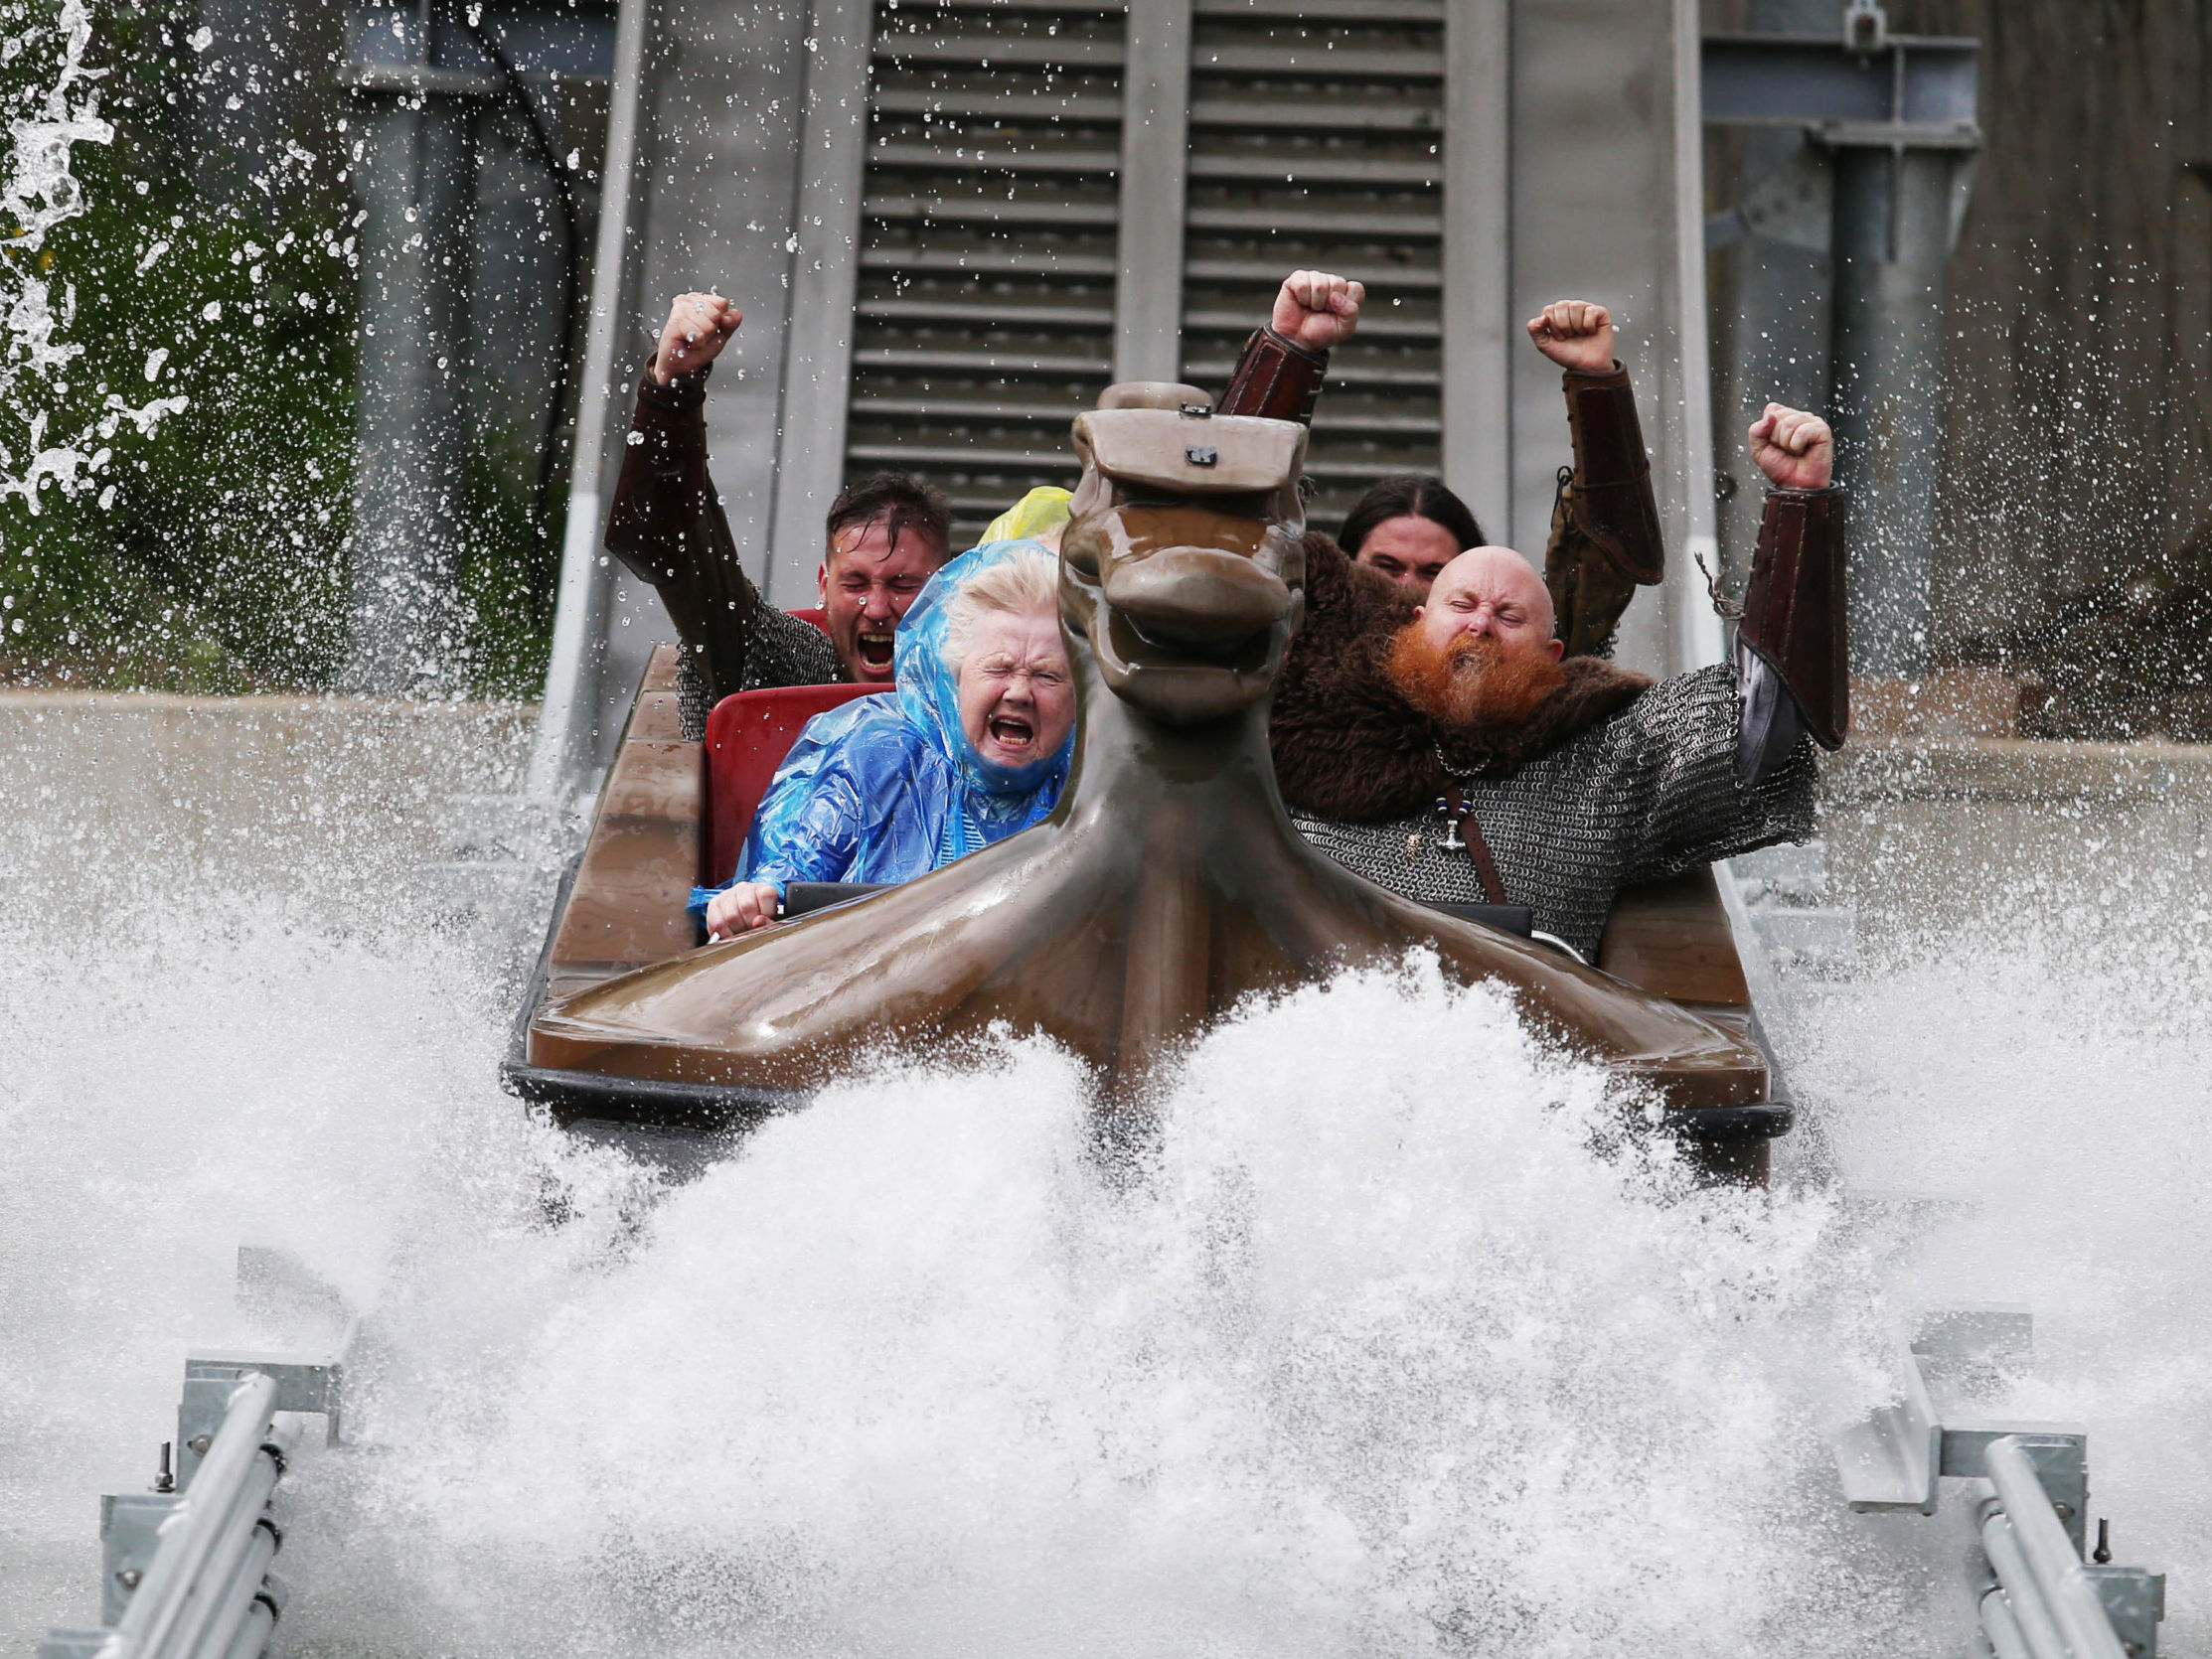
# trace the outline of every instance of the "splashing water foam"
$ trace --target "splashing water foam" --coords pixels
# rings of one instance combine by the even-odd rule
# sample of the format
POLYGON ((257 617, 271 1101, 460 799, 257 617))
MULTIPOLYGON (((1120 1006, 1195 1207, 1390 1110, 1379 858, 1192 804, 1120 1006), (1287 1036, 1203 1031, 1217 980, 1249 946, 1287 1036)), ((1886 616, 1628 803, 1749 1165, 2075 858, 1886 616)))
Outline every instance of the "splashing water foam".
POLYGON ((1134 1186, 1100 1180, 1075 1073, 1048 1048, 1017 1043, 984 1075, 906 1071, 847 1087, 759 1132, 745 1154, 650 1207, 620 1159, 567 1149, 487 1088, 500 1014, 437 950, 319 938, 286 915, 244 905, 172 917, 157 955, 91 951, 11 990, 41 1039, 11 1064, 21 1177, 11 1300, 37 1340, 9 1390, 45 1427, 6 1437, 52 1536, 83 1529, 85 1461, 110 1480, 118 1426, 160 1424, 179 1347, 237 1331, 221 1301, 238 1238, 282 1241, 373 1310, 357 1453, 302 1459, 291 1503, 292 1641, 400 1652, 717 1650, 1319 1653, 1483 1649, 1504 1636, 1537 1652, 1910 1647, 1926 1589, 1909 1558, 1855 1537, 1831 1499, 1820 1431, 1881 1394, 1867 1257, 1837 1244, 1828 1202, 1688 1191, 1677 1170, 1594 1156, 1600 1080, 1542 1054, 1494 995, 1448 990, 1430 971, 1352 978, 1244 1016, 1201 1047, 1170 1106, 1155 1168, 1134 1186), (546 1183, 564 1187, 565 1225, 546 1222, 546 1183))
POLYGON ((1927 1236, 1817 1189, 1697 1193, 1672 1164, 1596 1151, 1601 1080, 1535 1046, 1495 996, 1447 988, 1428 968, 1351 977, 1239 1016, 1191 1057, 1142 1180, 1102 1180, 1076 1074, 1047 1046, 1013 1042, 981 1073, 914 1067, 842 1086, 680 1191, 528 1122, 490 1084, 510 1008, 503 990, 395 906, 338 924, 298 900, 234 894, 172 900, 146 926, 87 937, 73 917, 0 916, 0 992, 25 1038, 0 1055, 0 1281, 13 1338, 0 1352, 0 1623, 17 1639, 89 1613, 94 1492, 143 1485, 188 1343, 282 1340, 230 1309, 231 1254, 241 1239, 284 1245, 367 1312, 350 1450, 302 1455, 285 1492, 291 1651, 455 1654, 689 1652, 954 1653, 1959 1653, 1971 1642, 1960 1518, 1849 1517, 1837 1500, 1824 1434, 1884 1396, 1883 1339, 1918 1306, 2013 1297, 2038 1311, 2042 1367, 2005 1409, 2089 1420, 2099 1511, 2119 1516, 2123 1557, 2175 1571, 2167 1650, 2203 1645, 2205 1326, 2192 1295, 2205 1202, 2166 1166, 2212 1102, 2205 1038, 2188 1017, 2212 972, 2185 956, 2166 1001, 2150 1007, 2116 956, 2018 934, 1907 962, 1835 998, 1797 1044, 1809 1101, 1853 1187, 1951 1187, 1981 1209, 1927 1236))
MULTIPOLYGON (((49 411, 29 407, 32 386, 54 379, 84 348, 61 337, 76 319, 76 285, 65 281, 60 308, 37 259, 52 229, 86 211, 82 193, 71 170, 75 145, 111 143, 114 126, 99 115, 95 82, 107 73, 82 62, 91 40, 91 12, 86 0, 63 0, 55 28, 62 54, 53 83, 22 105, 30 111, 8 120, 9 151, 0 184, 0 245, 14 257, 0 259, 0 318, 4 318, 6 349, 0 353, 0 405, 23 424, 22 437, 0 443, 0 497, 20 495, 33 517, 40 512, 40 492, 50 481, 69 495, 88 487, 105 468, 113 452, 105 446, 127 421, 141 438, 150 437, 163 419, 190 406, 185 394, 151 398, 137 406, 113 391, 104 396, 101 414, 63 442, 48 441, 49 411)), ((10 57, 25 44, 12 39, 10 57)))

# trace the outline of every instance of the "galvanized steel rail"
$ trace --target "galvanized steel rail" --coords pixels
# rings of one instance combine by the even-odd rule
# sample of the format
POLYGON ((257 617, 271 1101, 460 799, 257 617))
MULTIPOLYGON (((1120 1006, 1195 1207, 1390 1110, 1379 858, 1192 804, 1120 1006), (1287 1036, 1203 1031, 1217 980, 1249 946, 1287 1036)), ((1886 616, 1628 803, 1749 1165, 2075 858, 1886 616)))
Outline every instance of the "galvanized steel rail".
POLYGON ((1923 1364, 1988 1363, 1991 1338, 2025 1352, 2029 1324, 2022 1313, 1951 1314, 1904 1353, 1905 1385, 1899 1400, 1835 1438, 1835 1455, 1846 1500, 1854 1510, 1938 1510, 1942 1477, 1970 1480, 1978 1494, 1976 1518, 1988 1575, 1978 1591, 1980 1628, 1995 1659, 2156 1659, 2157 1625, 2163 1617, 2163 1574, 2110 1564, 2109 1551, 2085 1561, 2088 1492, 2087 1433, 2077 1425, 1994 1422, 1940 1413, 1922 1370, 1923 1364))
POLYGON ((1993 1494, 1980 1504, 1980 1529, 1985 1553, 1997 1582, 1981 1596, 1981 1621, 1993 1651, 2003 1659, 2013 1652, 2031 1659, 2128 1659, 2127 1652, 2088 1569, 2067 1534, 2018 1435, 2002 1435, 1988 1442, 1982 1454, 1993 1494))
POLYGON ((110 1494, 102 1504, 103 1581, 102 1627, 53 1630, 38 1649, 38 1659, 251 1659, 263 1650, 282 1608, 285 1591, 269 1572, 283 1537, 268 1508, 300 1433, 296 1413, 323 1414, 337 1439, 341 1362, 202 1351, 189 1358, 179 1417, 178 1467, 172 1491, 165 1445, 164 1472, 151 1493, 110 1494))
POLYGON ((265 1514, 297 1427, 279 1433, 272 1422, 279 1389, 275 1378, 256 1373, 237 1384, 223 1423, 191 1484, 161 1528, 161 1543, 103 1651, 113 1659, 190 1659, 199 1655, 227 1655, 258 1593, 278 1536, 265 1514))

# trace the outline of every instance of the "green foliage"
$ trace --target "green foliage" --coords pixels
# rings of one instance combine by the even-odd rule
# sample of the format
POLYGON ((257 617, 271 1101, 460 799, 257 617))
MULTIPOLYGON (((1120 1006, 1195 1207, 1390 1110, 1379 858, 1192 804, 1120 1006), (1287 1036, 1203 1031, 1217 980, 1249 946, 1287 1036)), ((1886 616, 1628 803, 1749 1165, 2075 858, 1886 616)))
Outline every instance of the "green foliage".
POLYGON ((459 588, 469 619, 470 685, 477 695, 522 700, 536 699, 544 685, 549 658, 565 501, 559 489, 551 492, 549 528, 543 538, 533 532, 542 431, 479 434, 468 457, 466 496, 468 514, 459 588))
MULTIPOLYGON (((78 143, 71 161, 86 210, 51 230, 42 249, 0 249, 18 274, 47 282, 64 341, 82 350, 58 370, 0 372, 0 475, 24 477, 36 428, 46 448, 83 437, 80 469, 0 503, 0 679, 212 691, 320 686, 334 679, 346 646, 358 271, 352 204, 340 181, 347 141, 338 133, 307 134, 282 157, 209 166, 187 120, 199 73, 191 15, 173 0, 115 0, 98 8, 87 62, 100 69, 99 112, 116 127, 112 144, 78 143), (181 394, 188 403, 141 433, 126 411, 181 394), (219 200, 207 182, 215 174, 244 181, 219 200)), ((527 470, 506 457, 471 456, 472 528, 463 579, 472 615, 470 690, 529 695, 544 671, 551 576, 531 528, 527 470)), ((25 43, 0 65, 0 109, 12 123, 39 112, 62 59, 57 0, 0 0, 0 36, 25 43)))

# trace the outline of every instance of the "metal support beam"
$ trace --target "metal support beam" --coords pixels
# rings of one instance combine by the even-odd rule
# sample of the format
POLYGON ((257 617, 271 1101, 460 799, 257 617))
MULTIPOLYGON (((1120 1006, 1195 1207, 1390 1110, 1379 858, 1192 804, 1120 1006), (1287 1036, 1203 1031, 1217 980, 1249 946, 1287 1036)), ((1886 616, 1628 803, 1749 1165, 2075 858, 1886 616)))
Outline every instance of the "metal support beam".
POLYGON ((765 590, 781 569, 812 568, 823 555, 823 523, 843 479, 860 240, 872 28, 870 0, 815 0, 810 17, 804 128, 799 154, 795 242, 790 271, 790 317, 783 370, 781 422, 765 590))
POLYGON ((1131 0, 1128 15, 1121 157, 1114 377, 1118 380, 1175 380, 1183 377, 1181 340, 1192 0, 1131 0))
MULTIPOLYGON (((1957 237, 1979 134, 1976 124, 1977 41, 1887 35, 1878 7, 1858 7, 1840 35, 1708 36, 1701 51, 1705 121, 1756 128, 1799 127, 1824 155, 1831 200, 1832 323, 1828 345, 1830 413, 1836 436, 1838 481, 1851 496, 1854 566, 1850 607, 1854 668, 1871 674, 1906 675, 1925 666, 1929 637, 1935 505, 1941 462, 1941 353, 1945 264, 1957 237)), ((1735 211, 1738 226, 1784 217, 1787 195, 1735 211)), ((1771 305, 1777 297, 1754 283, 1745 297, 1771 305)), ((1762 318, 1746 313, 1744 328, 1760 328, 1762 318)))
POLYGON ((364 135, 352 174, 363 205, 359 390, 357 408, 353 596, 350 641, 340 682, 349 690, 400 694, 450 684, 459 644, 458 576, 465 489, 466 426, 467 281, 476 161, 475 110, 497 82, 436 64, 440 21, 427 12, 378 5, 365 8, 359 34, 372 49, 399 55, 348 66, 364 135))
POLYGON ((1953 149, 1852 145, 1834 149, 1833 410, 1838 476, 1851 501, 1854 571, 1850 599, 1854 668, 1874 675, 1909 675, 1925 666, 1929 639, 1935 509, 1941 469, 1942 348, 1946 265, 1952 243, 1953 200, 1961 154, 1953 149))
POLYGON ((1687 486, 1685 533, 1669 557, 1666 578, 1669 669, 1680 674, 1722 662, 1725 647, 1720 619, 1710 599, 1704 571, 1717 569, 1718 555, 1713 488, 1711 383, 1706 293, 1699 0, 1673 0, 1673 115, 1675 296, 1681 372, 1682 472, 1687 486))
POLYGON ((525 786, 529 799, 551 803, 567 795, 594 752, 594 725, 611 570, 600 545, 603 495, 622 454, 615 427, 627 419, 628 365, 618 362, 632 332, 639 263, 635 218, 644 157, 640 113, 651 0, 620 0, 586 348, 579 385, 579 402, 552 654, 525 786))
POLYGON ((1978 41, 1970 38, 1887 36, 1880 51, 1865 54, 1846 49, 1839 36, 1715 34, 1704 37, 1702 55, 1704 120, 1715 124, 1802 127, 1847 122, 1895 123, 1971 134, 1975 126, 1978 41))
POLYGON ((1442 462, 1445 479, 1500 538, 1511 535, 1512 414, 1510 354, 1514 330, 1511 291, 1511 21, 1509 0, 1449 0, 1446 30, 1446 101, 1444 165, 1442 462))

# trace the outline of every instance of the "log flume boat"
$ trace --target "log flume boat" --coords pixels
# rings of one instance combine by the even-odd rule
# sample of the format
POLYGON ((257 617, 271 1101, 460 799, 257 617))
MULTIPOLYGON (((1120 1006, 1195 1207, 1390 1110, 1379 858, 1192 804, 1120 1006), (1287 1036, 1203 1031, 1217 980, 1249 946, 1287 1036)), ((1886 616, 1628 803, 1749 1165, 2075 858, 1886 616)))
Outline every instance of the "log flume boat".
POLYGON ((1302 426, 1193 412, 1172 389, 1120 388, 1122 405, 1078 416, 1073 438, 1086 468, 1061 552, 1060 613, 1079 699, 1074 763, 1060 804, 1045 822, 910 882, 889 889, 787 894, 787 913, 826 899, 827 907, 744 939, 704 944, 685 906, 692 885, 729 880, 759 796, 808 716, 865 690, 835 684, 738 693, 713 710, 704 743, 685 740, 679 718, 674 646, 650 660, 582 851, 563 882, 502 1075, 508 1088, 574 1131, 604 1138, 713 1144, 913 1043, 941 1047, 998 1031, 1046 1034, 1090 1065, 1103 1116, 1138 1115, 1185 1045, 1242 1000, 1428 949, 1453 980, 1501 983, 1537 1030, 1632 1081, 1715 1176, 1763 1180, 1771 1137, 1790 1126, 1756 1035, 1745 972, 1710 869, 1621 895, 1594 965, 1527 936, 1524 916, 1448 914, 1365 883, 1309 846, 1285 816, 1267 749, 1267 700, 1303 608, 1302 426))

